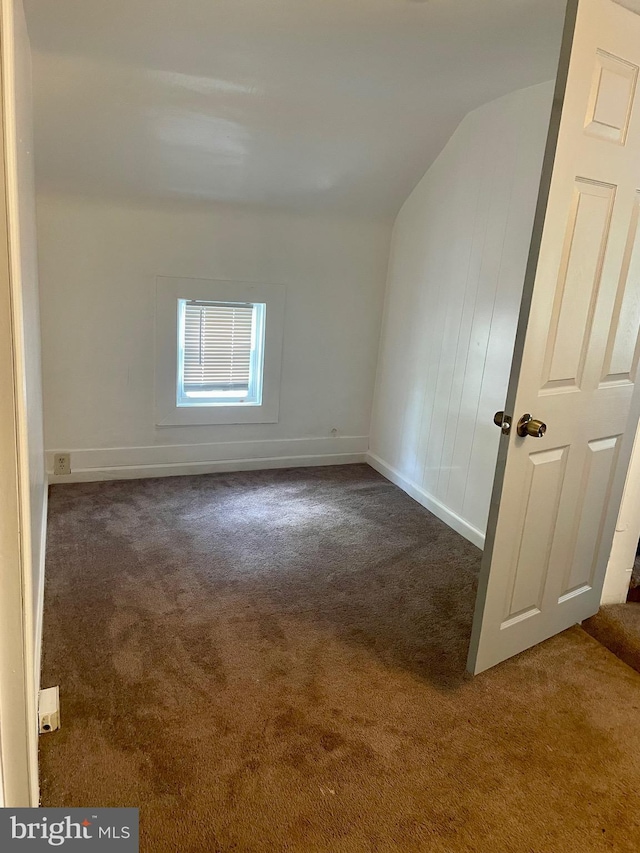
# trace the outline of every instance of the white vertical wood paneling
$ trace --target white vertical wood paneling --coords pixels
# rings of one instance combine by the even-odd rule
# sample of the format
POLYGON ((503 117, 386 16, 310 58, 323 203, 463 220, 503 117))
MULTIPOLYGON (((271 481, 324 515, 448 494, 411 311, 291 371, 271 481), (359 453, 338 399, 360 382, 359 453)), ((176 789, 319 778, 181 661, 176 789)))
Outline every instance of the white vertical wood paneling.
POLYGON ((553 89, 549 82, 510 94, 469 114, 404 205, 397 218, 394 231, 371 432, 372 461, 431 508, 477 542, 484 535, 499 435, 491 417, 504 403, 553 89))

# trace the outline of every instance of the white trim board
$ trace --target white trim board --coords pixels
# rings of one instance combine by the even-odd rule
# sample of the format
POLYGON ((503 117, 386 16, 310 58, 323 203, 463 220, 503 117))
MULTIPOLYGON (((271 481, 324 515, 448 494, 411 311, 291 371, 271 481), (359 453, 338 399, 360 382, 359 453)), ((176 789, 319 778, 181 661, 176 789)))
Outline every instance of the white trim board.
POLYGON ((43 634, 44 593, 45 579, 45 567, 48 513, 48 484, 44 483, 44 487, 40 553, 39 587, 34 591, 36 612, 35 617, 35 638, 34 661, 35 695, 38 698, 41 687, 41 669, 43 634))
POLYGON ((22 110, 16 108, 17 98, 25 99, 24 110, 31 110, 23 60, 27 58, 26 30, 20 1, 2 0, 0 7, 1 114, 3 123, 0 133, 0 189, 2 213, 0 225, 0 319, 3 342, 2 397, 6 404, 1 433, 2 497, 2 608, 0 645, 2 666, 0 692, 0 758, 4 805, 37 807, 39 800, 38 769, 38 725, 34 643, 35 639, 32 561, 30 478, 30 419, 39 417, 39 404, 31 413, 25 394, 33 378, 25 357, 27 350, 25 332, 28 322, 25 311, 26 275, 22 251, 29 237, 23 227, 21 198, 30 203, 35 202, 22 155, 26 152, 28 128, 21 121, 22 110))
POLYGON ((282 439, 259 441, 245 441, 142 447, 95 449, 59 449, 47 451, 47 469, 50 484, 122 479, 131 479, 250 470, 360 463, 365 462, 368 443, 368 436, 343 436, 334 438, 282 439), (71 475, 53 476, 53 457, 56 452, 71 452, 71 475))
POLYGON ((632 575, 640 533, 640 424, 636 429, 636 434, 633 449, 626 476, 626 480, 613 540, 602 593, 601 605, 620 603, 626 602, 632 575))
POLYGON ((389 465, 373 453, 369 451, 366 456, 367 463, 386 478, 400 488, 416 501, 453 529, 479 548, 484 549, 485 534, 480 531, 428 493, 424 489, 405 477, 396 469, 389 465))

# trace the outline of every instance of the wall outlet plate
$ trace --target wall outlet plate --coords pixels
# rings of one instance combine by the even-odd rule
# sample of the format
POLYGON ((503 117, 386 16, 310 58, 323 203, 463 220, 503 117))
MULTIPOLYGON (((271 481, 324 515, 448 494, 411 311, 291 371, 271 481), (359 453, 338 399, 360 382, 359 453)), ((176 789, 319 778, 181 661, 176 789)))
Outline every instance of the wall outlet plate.
POLYGON ((39 730, 40 734, 54 731, 60 728, 59 686, 42 689, 39 694, 39 730))
POLYGON ((71 473, 70 453, 56 452, 53 458, 53 471, 54 475, 67 475, 71 473))

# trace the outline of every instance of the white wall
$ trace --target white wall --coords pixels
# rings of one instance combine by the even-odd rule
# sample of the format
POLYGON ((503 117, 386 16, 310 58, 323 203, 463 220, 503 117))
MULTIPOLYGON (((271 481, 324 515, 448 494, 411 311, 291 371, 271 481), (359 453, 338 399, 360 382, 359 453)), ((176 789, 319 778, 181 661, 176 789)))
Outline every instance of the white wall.
POLYGON ((554 84, 546 83, 512 93, 469 114, 402 207, 394 228, 371 433, 370 462, 472 541, 483 544, 500 432, 491 419, 504 404, 554 84))
POLYGON ((31 60, 29 43, 21 0, 2 0, 2 189, 2 209, 0 249, 1 284, 3 309, 11 308, 3 317, 2 395, 2 505, 0 528, 0 707, 1 772, 4 804, 13 806, 38 804, 37 747, 37 722, 46 510, 46 481, 44 469, 37 264, 31 121, 31 60))
POLYGON ((41 195, 38 202, 39 247, 43 323, 42 327, 47 449, 72 451, 72 479, 192 472, 250 465, 255 458, 302 464, 308 461, 347 461, 363 457, 367 446, 391 224, 318 215, 301 216, 276 211, 212 205, 125 205, 57 195, 41 195), (155 280, 157 275, 281 283, 287 286, 279 424, 156 428, 154 406, 154 336, 155 280))

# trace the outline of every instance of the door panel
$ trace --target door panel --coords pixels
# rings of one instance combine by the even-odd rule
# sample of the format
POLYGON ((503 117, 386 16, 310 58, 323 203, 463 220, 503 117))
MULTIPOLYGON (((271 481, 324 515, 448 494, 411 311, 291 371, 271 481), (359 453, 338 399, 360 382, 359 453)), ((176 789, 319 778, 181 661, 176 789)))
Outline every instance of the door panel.
POLYGON ((510 433, 502 437, 469 657, 469 669, 476 673, 590 616, 597 610, 640 404, 635 392, 640 322, 640 253, 637 236, 640 207, 640 111, 638 107, 638 72, 640 65, 640 16, 614 0, 580 0, 569 4, 568 48, 559 75, 560 116, 551 134, 528 269, 506 411, 513 421, 510 433), (518 435, 515 424, 526 412, 546 423, 544 436, 518 435))
POLYGON ((638 74, 638 66, 619 57, 598 49, 596 53, 595 67, 585 127, 588 134, 625 145, 638 74))
POLYGON ((615 196, 615 186, 581 178, 576 180, 570 217, 566 233, 560 277, 556 289, 556 301, 552 313, 552 324, 547 344, 542 391, 576 388, 580 386, 590 333, 593 312, 600 286, 604 254, 607 246, 612 209, 615 196))
POLYGON ((524 514, 522 521, 522 535, 519 541, 511 585, 511 592, 502 627, 540 612, 552 545, 557 507, 563 484, 569 448, 561 447, 529 454, 528 487, 525 491, 524 514))
POLYGON ((593 586, 595 567, 595 561, 604 522, 604 514, 609 499, 620 437, 614 437, 598 439, 588 442, 583 474, 583 479, 576 508, 575 529, 575 542, 572 547, 572 558, 567 561, 559 602, 593 586))
POLYGON ((640 0, 613 0, 628 9, 636 13, 640 14, 640 0))
POLYGON ((632 382, 631 376, 636 373, 638 358, 638 342, 637 331, 640 324, 640 240, 638 240, 638 225, 640 213, 640 191, 637 191, 631 215, 627 241, 609 335, 602 376, 601 384, 627 382, 632 382))

